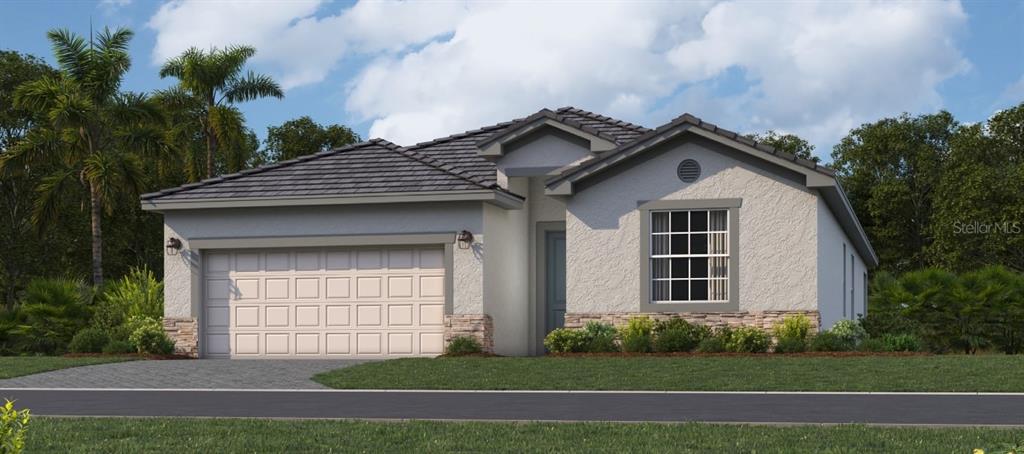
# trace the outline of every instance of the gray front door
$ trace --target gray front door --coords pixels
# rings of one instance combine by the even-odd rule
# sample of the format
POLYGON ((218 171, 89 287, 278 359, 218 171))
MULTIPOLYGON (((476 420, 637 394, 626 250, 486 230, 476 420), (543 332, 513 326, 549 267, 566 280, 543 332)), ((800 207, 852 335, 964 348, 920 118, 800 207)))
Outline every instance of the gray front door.
POLYGON ((564 318, 566 310, 566 258, 565 231, 548 231, 545 238, 546 262, 545 290, 546 298, 546 333, 564 326, 564 318))

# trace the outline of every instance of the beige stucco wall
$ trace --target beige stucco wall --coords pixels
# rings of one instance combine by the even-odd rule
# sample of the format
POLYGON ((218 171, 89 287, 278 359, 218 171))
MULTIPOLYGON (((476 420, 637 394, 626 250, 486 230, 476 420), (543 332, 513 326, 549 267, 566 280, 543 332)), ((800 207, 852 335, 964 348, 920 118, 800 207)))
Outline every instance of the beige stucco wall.
POLYGON ((637 201, 742 198, 742 206, 739 210, 739 311, 789 310, 813 310, 817 308, 817 195, 798 184, 771 174, 755 165, 737 160, 692 141, 669 146, 666 151, 615 174, 595 185, 579 191, 567 201, 567 312, 636 312, 641 293, 640 260, 647 260, 640 253, 640 221, 637 201), (696 159, 702 167, 702 178, 691 184, 681 183, 676 174, 677 165, 686 158, 696 159))
POLYGON ((455 202, 448 203, 363 205, 356 206, 250 208, 188 211, 172 211, 165 213, 165 241, 172 236, 181 239, 184 247, 178 256, 165 255, 165 317, 195 317, 200 313, 201 295, 201 253, 189 248, 189 240, 195 238, 227 238, 293 236, 410 234, 423 233, 454 233, 464 229, 474 233, 476 243, 469 249, 453 248, 453 308, 455 314, 483 314, 484 287, 483 270, 484 231, 483 222, 483 202, 455 202))

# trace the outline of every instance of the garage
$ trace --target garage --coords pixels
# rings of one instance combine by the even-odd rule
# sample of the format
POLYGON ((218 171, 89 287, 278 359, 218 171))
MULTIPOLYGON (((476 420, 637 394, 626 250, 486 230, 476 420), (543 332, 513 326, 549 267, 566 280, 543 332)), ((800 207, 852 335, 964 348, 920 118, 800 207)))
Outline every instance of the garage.
POLYGON ((380 247, 212 250, 203 252, 203 308, 201 315, 203 355, 212 358, 332 358, 419 356, 435 356, 443 352, 446 278, 443 246, 380 247))

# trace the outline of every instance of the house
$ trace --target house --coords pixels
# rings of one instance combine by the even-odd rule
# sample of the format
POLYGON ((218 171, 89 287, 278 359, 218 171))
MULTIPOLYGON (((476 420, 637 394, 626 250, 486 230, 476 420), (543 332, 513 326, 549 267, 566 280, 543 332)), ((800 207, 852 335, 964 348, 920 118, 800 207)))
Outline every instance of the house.
POLYGON ((379 139, 141 196, 144 209, 162 213, 165 221, 165 327, 180 351, 210 358, 433 356, 442 353, 448 338, 471 335, 500 355, 542 354, 544 334, 559 326, 578 327, 593 319, 622 323, 632 315, 677 316, 707 324, 745 324, 768 327, 788 314, 806 314, 820 327, 865 313, 867 272, 878 260, 832 170, 758 143, 687 114, 653 130, 574 108, 540 111, 528 117, 405 147, 379 139))

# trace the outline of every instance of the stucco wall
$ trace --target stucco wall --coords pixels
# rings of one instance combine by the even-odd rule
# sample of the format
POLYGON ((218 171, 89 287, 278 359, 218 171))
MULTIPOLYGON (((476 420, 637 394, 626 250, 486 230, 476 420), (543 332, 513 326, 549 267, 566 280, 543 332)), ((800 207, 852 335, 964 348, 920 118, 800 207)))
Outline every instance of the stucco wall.
MULTIPOLYGON (((485 258, 483 266, 484 312, 492 317, 494 329, 493 337, 495 353, 503 355, 523 355, 527 354, 529 326, 528 287, 529 254, 528 250, 529 238, 528 228, 529 209, 509 210, 491 205, 483 205, 485 237, 492 240, 484 242, 485 258)), ((527 181, 523 178, 512 178, 509 183, 511 191, 521 194, 527 192, 527 181)))
POLYGON ((181 239, 184 246, 180 255, 172 256, 165 255, 165 317, 197 317, 201 300, 199 281, 201 277, 201 255, 197 252, 189 249, 189 239, 285 236, 408 234, 419 233, 453 233, 464 229, 474 233, 477 241, 473 248, 466 249, 454 248, 453 303, 454 314, 479 314, 483 312, 482 302, 484 297, 483 274, 483 204, 477 201, 439 204, 396 204, 353 206, 252 208, 191 211, 173 211, 165 213, 165 242, 170 235, 181 239))
POLYGON ((857 315, 865 313, 866 304, 864 288, 864 280, 865 264, 834 216, 822 200, 818 201, 818 247, 819 251, 818 258, 819 267, 818 280, 818 292, 820 296, 820 309, 822 328, 827 329, 840 319, 856 319, 857 315), (854 255, 853 274, 851 281, 850 255, 854 255), (851 284, 853 291, 851 304, 851 284))
POLYGON ((682 142, 665 146, 665 151, 630 167, 576 193, 567 201, 567 312, 638 312, 641 292, 640 261, 647 259, 640 254, 640 223, 638 201, 662 200, 742 198, 742 206, 739 210, 739 311, 791 310, 813 310, 817 308, 816 250, 817 196, 796 183, 777 177, 754 165, 711 150, 704 143, 682 142), (677 165, 686 158, 696 159, 702 167, 702 177, 692 184, 681 183, 676 174, 677 165))

